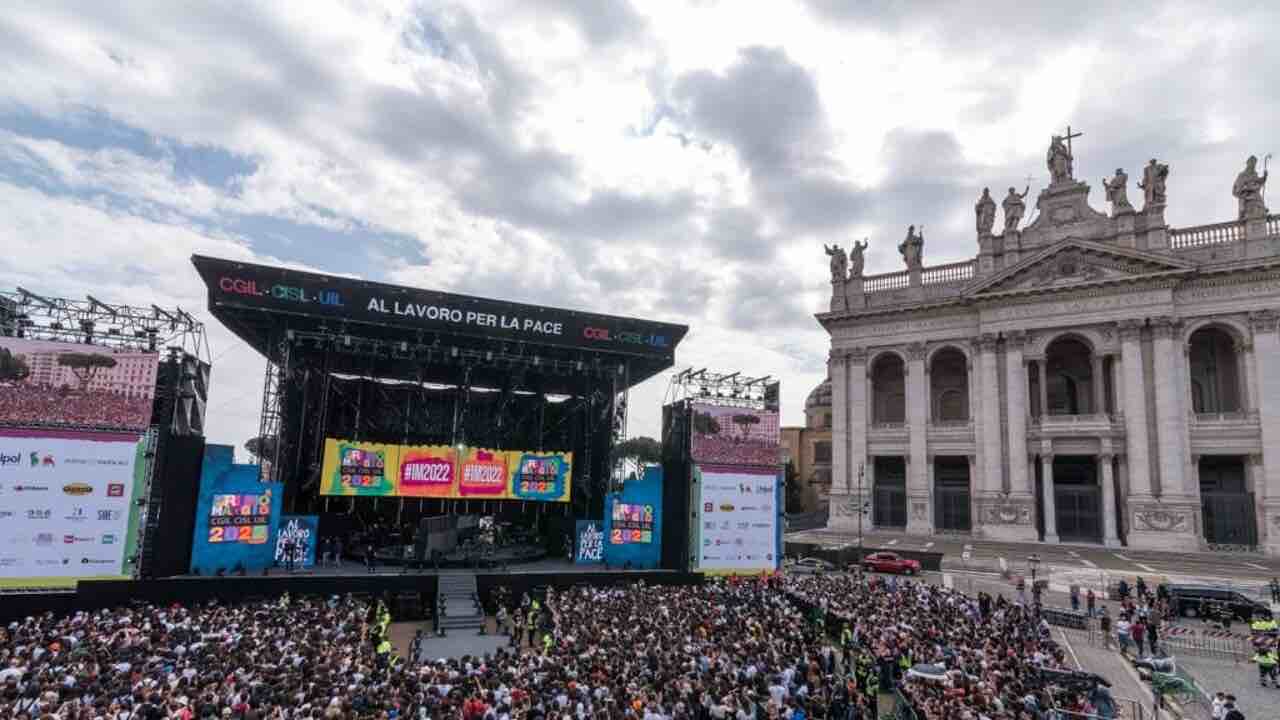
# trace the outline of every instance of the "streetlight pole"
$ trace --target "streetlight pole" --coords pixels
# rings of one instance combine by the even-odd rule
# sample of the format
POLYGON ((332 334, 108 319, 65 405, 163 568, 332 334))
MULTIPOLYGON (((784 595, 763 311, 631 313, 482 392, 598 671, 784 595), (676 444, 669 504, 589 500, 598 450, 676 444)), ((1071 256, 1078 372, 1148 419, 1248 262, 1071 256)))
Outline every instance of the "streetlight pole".
POLYGON ((859 566, 861 568, 863 545, 863 516, 865 513, 865 504, 863 498, 863 484, 865 468, 863 463, 860 463, 858 471, 858 501, 859 505, 858 518, 858 544, 859 554, 858 558, 859 566))
POLYGON ((1033 605, 1038 607, 1040 594, 1037 583, 1037 570, 1041 560, 1038 554, 1033 553, 1028 558, 1028 562, 1031 570, 1032 580, 1032 590, 1033 605))

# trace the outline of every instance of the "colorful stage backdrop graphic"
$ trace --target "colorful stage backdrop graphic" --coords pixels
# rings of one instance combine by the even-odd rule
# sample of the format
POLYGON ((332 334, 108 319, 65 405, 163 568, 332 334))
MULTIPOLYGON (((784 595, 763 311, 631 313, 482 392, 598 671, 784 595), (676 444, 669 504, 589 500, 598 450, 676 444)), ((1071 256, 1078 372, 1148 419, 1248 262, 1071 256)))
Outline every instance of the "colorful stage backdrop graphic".
POLYGON ((330 438, 326 440, 321 495, 347 495, 519 500, 567 502, 571 497, 572 453, 492 450, 482 448, 442 446, 405 446, 352 441, 330 438))
POLYGON ((114 430, 144 431, 150 423, 159 359, 159 353, 122 351, 102 346, 0 337, 0 423, 36 427, 76 426, 114 430))
POLYGON ((779 413, 775 410, 763 410, 696 403, 693 407, 692 456, 696 463, 714 465, 753 466, 776 468, 781 464, 779 413))
POLYGON ((451 498, 458 496, 458 487, 456 469, 457 460, 455 448, 448 446, 399 446, 396 451, 398 459, 398 493, 391 493, 409 497, 424 497, 451 498))
POLYGON ((661 466, 648 466, 639 477, 626 481, 621 492, 608 494, 605 504, 605 539, 604 560, 611 566, 624 566, 629 562, 633 568, 657 568, 661 557, 662 494, 663 474, 661 466))
POLYGON ((128 578, 132 570, 125 560, 135 552, 139 510, 135 502, 145 478, 145 442, 137 433, 101 433, 48 430, 0 429, 0 587, 45 587, 72 586, 80 578, 128 578))
POLYGON ((778 517, 781 500, 781 486, 776 471, 772 474, 727 468, 711 469, 696 467, 694 471, 698 492, 696 544, 699 570, 704 572, 753 573, 769 571, 777 568, 781 549, 778 517))
POLYGON ((601 529, 599 521, 578 519, 576 524, 574 564, 587 565, 601 564, 604 560, 604 534, 601 529))
POLYGON ((274 560, 277 566, 286 567, 287 557, 291 550, 296 568, 309 568, 315 566, 316 547, 318 536, 318 515, 283 515, 280 520, 274 542, 274 560))
POLYGON ((207 575, 214 574, 220 569, 229 574, 241 566, 247 571, 259 570, 274 565, 276 528, 279 521, 283 488, 280 483, 260 483, 260 467, 256 464, 233 463, 233 447, 224 445, 206 445, 200 490, 197 506, 191 565, 192 571, 207 575))

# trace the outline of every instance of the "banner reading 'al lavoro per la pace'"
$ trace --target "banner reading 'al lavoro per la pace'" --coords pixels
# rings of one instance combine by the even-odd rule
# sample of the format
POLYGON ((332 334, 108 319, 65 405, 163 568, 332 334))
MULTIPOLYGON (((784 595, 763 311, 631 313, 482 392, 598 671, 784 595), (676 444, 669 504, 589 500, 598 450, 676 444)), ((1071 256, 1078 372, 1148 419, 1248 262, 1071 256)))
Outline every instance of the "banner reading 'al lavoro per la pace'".
POLYGON ((572 453, 490 449, 441 445, 395 445, 328 438, 326 442, 322 472, 321 494, 335 496, 407 497, 482 500, 510 499, 567 503, 571 497, 572 453))

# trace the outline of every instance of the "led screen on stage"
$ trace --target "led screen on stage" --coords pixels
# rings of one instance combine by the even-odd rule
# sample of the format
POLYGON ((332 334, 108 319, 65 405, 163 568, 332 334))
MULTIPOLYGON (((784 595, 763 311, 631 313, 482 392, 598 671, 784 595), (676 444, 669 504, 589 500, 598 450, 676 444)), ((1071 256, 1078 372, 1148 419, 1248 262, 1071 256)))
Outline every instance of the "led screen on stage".
POLYGON ((143 432, 150 424, 160 354, 153 352, 125 351, 104 346, 0 337, 0 423, 28 427, 74 426, 78 429, 126 430, 143 432))
POLYGON ((407 497, 426 497, 449 498, 456 497, 458 492, 458 484, 456 472, 456 450, 449 446, 400 446, 395 453, 398 459, 396 475, 398 479, 399 495, 407 497))
POLYGON ((567 452, 511 450, 495 450, 473 447, 397 445, 353 441, 330 438, 326 440, 320 495, 425 497, 451 499, 507 499, 531 501, 568 502, 571 496, 573 456, 567 452))
POLYGON ((291 552, 295 568, 312 568, 315 564, 318 535, 318 515, 283 515, 280 520, 274 543, 274 561, 277 566, 287 567, 288 559, 291 552))
POLYGON ((776 474, 766 474, 727 468, 695 468, 695 477, 698 494, 696 513, 698 518, 698 569, 705 572, 752 573, 776 569, 779 555, 778 522, 780 484, 776 474))
POLYGON ((145 465, 145 443, 138 434, 6 429, 0 433, 0 587, 45 587, 71 585, 79 578, 126 577, 132 573, 126 561, 136 545, 137 507, 134 501, 140 491, 145 465))
POLYGON ((781 450, 779 416, 777 410, 763 410, 696 403, 692 407, 691 455, 695 463, 711 465, 756 466, 777 469, 781 463, 781 450))
POLYGON ((397 470, 399 459, 399 446, 374 443, 327 439, 325 445, 321 492, 322 495, 356 496, 391 496, 397 494, 398 484, 397 470))
POLYGON ((283 485, 276 483, 261 483, 258 464, 234 463, 234 451, 230 446, 206 445, 196 511, 191 562, 192 572, 204 575, 235 572, 239 567, 249 572, 271 567, 275 558, 275 543, 281 510, 283 485))
POLYGON ((663 470, 661 466, 652 465, 644 468, 638 477, 627 478, 621 492, 609 493, 605 503, 604 534, 604 561, 612 567, 656 568, 661 557, 663 470))
POLYGON ((569 501, 570 489, 569 479, 572 460, 572 453, 533 453, 512 451, 510 466, 511 475, 510 486, 512 499, 564 502, 569 501))

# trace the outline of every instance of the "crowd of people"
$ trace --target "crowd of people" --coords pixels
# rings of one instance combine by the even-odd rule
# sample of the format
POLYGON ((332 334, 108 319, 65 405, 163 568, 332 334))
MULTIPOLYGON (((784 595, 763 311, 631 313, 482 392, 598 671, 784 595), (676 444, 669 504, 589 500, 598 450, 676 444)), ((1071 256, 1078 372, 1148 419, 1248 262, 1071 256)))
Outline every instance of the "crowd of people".
POLYGON ((1068 671, 1064 656, 1033 611, 1001 598, 972 597, 915 581, 889 582, 840 575, 715 581, 689 586, 576 587, 510 608, 521 624, 521 642, 487 656, 446 660, 396 655, 386 635, 389 618, 379 604, 348 598, 280 598, 229 605, 137 605, 105 611, 27 618, 0 631, 0 716, 30 720, 266 719, 281 718, 523 720, 784 720, 876 718, 880 691, 897 692, 922 720, 1045 718, 1051 705, 1107 715, 1111 701, 1104 687, 1068 671))
POLYGON ((64 387, 56 387, 13 381, 0 383, 0 423, 34 426, 43 426, 49 424, 70 425, 112 429, 142 429, 148 425, 152 414, 152 400, 144 395, 130 395, 109 390, 80 390, 64 387))

